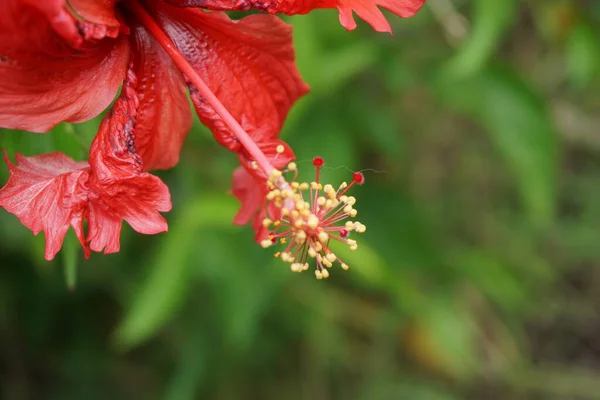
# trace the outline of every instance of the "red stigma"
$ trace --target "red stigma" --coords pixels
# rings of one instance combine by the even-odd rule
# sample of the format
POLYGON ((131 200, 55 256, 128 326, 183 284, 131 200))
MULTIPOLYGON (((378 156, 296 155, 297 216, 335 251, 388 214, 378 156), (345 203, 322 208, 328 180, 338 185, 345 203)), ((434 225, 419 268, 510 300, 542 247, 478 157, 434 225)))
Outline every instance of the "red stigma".
POLYGON ((353 175, 353 179, 356 184, 361 185, 365 182, 365 178, 363 173, 360 172, 355 172, 353 175))
POLYGON ((318 157, 314 157, 312 163, 313 161, 313 165, 318 168, 322 167, 325 163, 325 161, 322 157, 316 156, 318 157))
POLYGON ((268 235, 268 239, 271 240, 272 243, 276 243, 277 242, 277 238, 276 237, 275 232, 271 231, 268 235))
POLYGON ((342 238, 346 238, 350 235, 349 234, 348 230, 344 229, 343 229, 341 230, 340 231, 340 235, 342 238))

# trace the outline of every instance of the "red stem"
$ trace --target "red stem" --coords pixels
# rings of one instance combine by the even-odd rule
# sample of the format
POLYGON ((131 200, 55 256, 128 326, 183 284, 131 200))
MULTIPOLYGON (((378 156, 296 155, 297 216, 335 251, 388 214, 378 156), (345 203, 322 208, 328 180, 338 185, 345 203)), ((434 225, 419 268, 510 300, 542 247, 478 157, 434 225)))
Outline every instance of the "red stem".
POLYGON ((170 39, 137 0, 125 0, 127 8, 137 17, 139 21, 157 41, 171 58, 180 70, 181 72, 185 74, 195 87, 227 125, 248 153, 253 157, 264 172, 269 177, 274 168, 254 141, 219 100, 185 58, 178 50, 170 39))

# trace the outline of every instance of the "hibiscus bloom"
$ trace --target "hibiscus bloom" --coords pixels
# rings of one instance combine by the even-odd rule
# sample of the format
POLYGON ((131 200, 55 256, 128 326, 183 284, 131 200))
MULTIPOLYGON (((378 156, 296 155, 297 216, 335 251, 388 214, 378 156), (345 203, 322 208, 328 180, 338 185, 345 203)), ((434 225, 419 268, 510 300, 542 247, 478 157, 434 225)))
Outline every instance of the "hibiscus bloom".
MULTIPOLYGON (((138 232, 152 234, 168 229, 159 213, 171 208, 168 190, 160 180, 144 171, 173 167, 178 161, 179 152, 192 120, 185 91, 189 89, 197 114, 221 144, 238 153, 251 170, 255 170, 248 150, 248 141, 256 141, 264 146, 281 145, 276 138, 292 104, 308 90, 295 68, 290 27, 274 16, 254 15, 234 22, 223 13, 179 8, 157 0, 98 1, 88 0, 6 0, 0 10, 0 127, 45 132, 60 122, 80 122, 95 117, 111 103, 124 81, 122 93, 106 117, 91 147, 89 163, 77 163, 59 152, 29 158, 17 155, 17 166, 6 158, 11 174, 8 184, 0 190, 0 205, 15 215, 36 234, 44 230, 47 242, 45 257, 51 260, 60 248, 68 227, 72 225, 87 255, 90 249, 107 253, 118 251, 121 224, 124 219, 138 232), (245 132, 245 142, 231 129, 245 132), (87 235, 82 231, 85 220, 88 226, 87 235)), ((264 168, 264 159, 258 160, 264 168)))

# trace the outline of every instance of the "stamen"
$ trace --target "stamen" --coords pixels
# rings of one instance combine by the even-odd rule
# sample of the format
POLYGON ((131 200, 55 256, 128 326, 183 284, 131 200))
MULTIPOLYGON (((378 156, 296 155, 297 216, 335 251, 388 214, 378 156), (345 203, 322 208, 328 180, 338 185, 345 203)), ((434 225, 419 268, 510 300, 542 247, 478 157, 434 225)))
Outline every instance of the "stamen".
MULTIPOLYGON (((290 269, 295 272, 301 272, 308 269, 308 259, 314 259, 316 264, 315 274, 318 279, 325 279, 329 277, 328 269, 337 263, 346 271, 349 267, 330 248, 331 240, 344 244, 352 250, 358 249, 357 241, 348 238, 351 230, 361 234, 367 228, 358 221, 345 221, 350 217, 356 216, 357 211, 353 207, 356 203, 356 198, 343 194, 355 184, 364 184, 364 176, 360 173, 354 174, 351 185, 343 184, 336 190, 332 185, 327 184, 323 186, 320 182, 320 170, 324 164, 324 160, 317 156, 313 160, 316 172, 315 181, 310 184, 306 182, 299 183, 295 181, 297 174, 297 164, 290 163, 285 171, 294 172, 294 179, 290 185, 290 189, 280 190, 273 187, 266 197, 268 201, 291 204, 291 208, 282 208, 280 216, 269 216, 263 220, 263 226, 272 227, 273 231, 269 233, 269 238, 262 242, 264 248, 273 245, 272 238, 278 238, 282 242, 289 243, 284 251, 275 255, 283 260, 291 264, 290 269), (309 202, 304 201, 304 194, 305 190, 310 190, 309 202)), ((265 206, 265 210, 268 216, 269 208, 265 206)))

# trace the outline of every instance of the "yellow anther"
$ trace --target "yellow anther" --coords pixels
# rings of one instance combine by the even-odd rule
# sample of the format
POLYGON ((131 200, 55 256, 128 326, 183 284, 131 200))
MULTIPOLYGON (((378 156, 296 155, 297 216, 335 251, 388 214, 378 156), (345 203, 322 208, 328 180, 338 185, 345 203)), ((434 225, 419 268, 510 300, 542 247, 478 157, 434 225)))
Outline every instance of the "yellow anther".
POLYGON ((282 154, 284 152, 285 148, 284 146, 280 144, 276 147, 276 151, 278 154, 282 154))
POLYGON ((308 190, 309 188, 309 184, 306 182, 304 182, 299 185, 299 190, 308 190))
POLYGON ((295 241, 298 243, 303 243, 306 239, 307 237, 306 232, 305 232, 301 230, 301 231, 296 232, 295 237, 295 241))
POLYGON ((293 219, 297 219, 299 216, 300 215, 298 211, 296 210, 292 210, 290 214, 290 217, 293 219))
POLYGON ((312 258, 315 258, 317 254, 317 253, 313 247, 310 247, 308 251, 308 255, 312 258))
POLYGON ((264 239, 266 240, 262 240, 261 243, 260 243, 263 248, 268 248, 273 244, 271 240, 269 239, 264 239))
POLYGON ((330 194, 328 193, 334 192, 333 186, 329 184, 326 184, 323 189, 325 193, 330 194))
POLYGON ((296 190, 298 189, 300 184, 297 182, 293 182, 289 185, 291 185, 292 189, 296 190))
POLYGON ((327 254, 326 257, 327 260, 332 263, 337 260, 337 256, 333 253, 331 252, 327 254))
POLYGON ((316 269, 318 270, 315 270, 315 275, 318 280, 319 280, 323 279, 323 275, 320 270, 316 269))
POLYGON ((350 217, 354 218, 355 217, 357 216, 358 211, 356 209, 352 209, 350 213, 349 212, 350 217))
POLYGON ((287 239, 285 238, 281 238, 280 241, 281 244, 285 244, 287 243, 287 239))
POLYGON ((264 220, 263 218, 262 224, 265 228, 269 227, 273 222, 271 219, 267 218, 265 218, 264 220))
POLYGON ((315 251, 318 252, 322 251, 323 248, 320 242, 314 242, 313 245, 315 251))
POLYGON ((322 264, 326 266, 327 268, 331 268, 332 267, 332 263, 327 260, 328 259, 323 259, 322 262, 322 264))
POLYGON ((319 218, 313 214, 312 214, 308 216, 307 221, 307 225, 312 229, 316 229, 319 225, 319 218))
POLYGON ((281 252, 276 252, 275 254, 274 252, 274 257, 277 258, 279 258, 281 254, 281 252))
POLYGON ((317 190, 319 186, 319 184, 318 183, 313 181, 312 183, 311 181, 310 188, 313 190, 317 190))
POLYGON ((288 170, 293 171, 295 171, 297 168, 297 164, 293 162, 290 162, 288 165, 288 170))
POLYGON ((343 212, 349 214, 352 210, 353 209, 351 205, 347 205, 343 208, 343 212))
POLYGON ((299 229, 303 227, 305 224, 304 220, 300 219, 298 219, 294 224, 295 228, 299 229))
POLYGON ((302 210, 306 208, 307 208, 305 202, 300 200, 296 202, 296 209, 298 210, 302 210))
POLYGON ((346 188, 348 186, 347 182, 342 182, 340 185, 338 190, 342 190, 346 188))
POLYGON ((352 221, 347 221, 345 224, 345 229, 349 231, 352 230, 354 230, 356 226, 352 221))
POLYGON ((323 231, 319 233, 318 236, 319 241, 324 244, 329 240, 329 235, 325 232, 323 231))
POLYGON ((352 196, 349 196, 347 202, 347 204, 352 206, 353 205, 356 203, 356 198, 352 196))
POLYGON ((348 270, 349 268, 349 266, 347 264, 343 263, 342 262, 341 266, 343 270, 348 270))
POLYGON ((256 161, 252 161, 251 164, 252 169, 257 170, 258 170, 259 166, 257 162, 256 161))
POLYGON ((324 279, 327 279, 329 276, 329 272, 327 270, 323 270, 322 269, 321 274, 324 279))
POLYGON ((317 204, 321 207, 323 207, 324 206, 326 202, 326 198, 322 196, 319 196, 317 200, 317 204))
POLYGON ((334 201, 330 199, 328 199, 325 203, 325 208, 330 209, 334 207, 335 205, 334 201))
POLYGON ((275 221, 274 221, 273 225, 275 226, 273 227, 278 227, 280 225, 281 221, 277 220, 275 221))
POLYGON ((289 252, 285 252, 281 254, 281 257, 282 261, 290 263, 294 262, 295 258, 289 252))
POLYGON ((348 196, 344 195, 342 196, 341 196, 339 200, 344 203, 346 203, 348 200, 348 196))
POLYGON ((282 176, 282 172, 276 169, 272 169, 269 175, 269 179, 273 181, 282 176))

